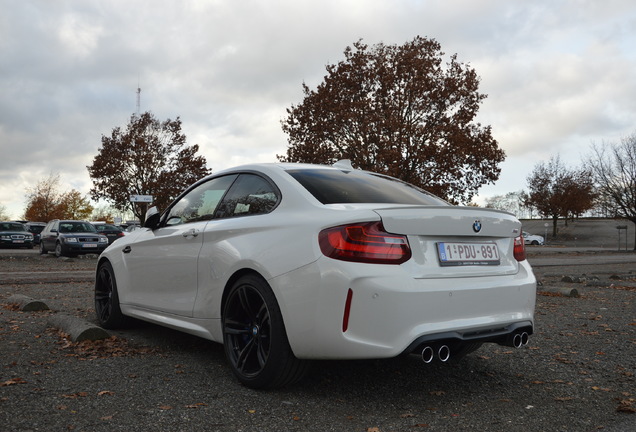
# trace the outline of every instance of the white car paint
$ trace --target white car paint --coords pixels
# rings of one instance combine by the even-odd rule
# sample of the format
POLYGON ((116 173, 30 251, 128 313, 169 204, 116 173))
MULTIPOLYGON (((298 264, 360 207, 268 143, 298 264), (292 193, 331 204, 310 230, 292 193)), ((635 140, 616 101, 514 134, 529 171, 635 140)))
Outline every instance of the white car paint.
POLYGON ((544 245, 544 238, 543 236, 535 235, 528 233, 524 231, 523 236, 525 244, 530 245, 544 245))
POLYGON ((248 271, 260 274, 271 288, 279 305, 291 349, 298 359, 352 359, 394 357, 437 334, 466 336, 501 331, 519 326, 534 327, 536 281, 528 262, 513 258, 515 238, 521 235, 521 223, 512 215, 503 211, 439 204, 430 206, 385 204, 322 204, 285 171, 300 168, 334 170, 342 168, 293 164, 254 164, 216 173, 212 178, 229 173, 260 173, 277 185, 281 198, 276 208, 268 214, 209 220, 135 231, 111 245, 100 257, 100 263, 108 259, 114 268, 122 314, 182 330, 218 342, 223 342, 222 315, 223 296, 236 275, 248 271), (413 255, 401 265, 374 264, 343 261, 327 257, 322 252, 318 240, 319 233, 326 228, 363 221, 381 221, 388 233, 406 235, 413 255), (437 249, 438 242, 495 244, 501 257, 499 265, 441 266, 437 249), (348 325, 345 331, 343 312, 349 307, 348 325), (473 227, 478 221, 482 229, 477 233, 473 227))

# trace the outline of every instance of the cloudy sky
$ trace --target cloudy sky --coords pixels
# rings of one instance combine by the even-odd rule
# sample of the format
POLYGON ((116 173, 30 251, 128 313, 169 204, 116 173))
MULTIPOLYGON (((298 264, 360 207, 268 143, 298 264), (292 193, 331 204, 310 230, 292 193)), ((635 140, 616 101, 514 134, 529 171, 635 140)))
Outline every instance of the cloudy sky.
POLYGON ((137 0, 0 0, 0 203, 13 219, 24 213, 26 189, 52 174, 60 173, 63 189, 88 193, 91 183, 86 170, 101 144, 101 136, 126 125, 137 108, 137 86, 141 87, 141 111, 149 111, 162 120, 179 116, 189 144, 198 144, 213 171, 249 162, 273 162, 286 151, 287 141, 279 126, 287 108, 302 101, 302 82, 314 89, 325 76, 325 66, 343 60, 343 50, 361 38, 366 44, 402 44, 418 35, 437 39, 445 52, 474 67, 481 79, 480 91, 488 95, 479 112, 478 122, 492 126, 493 134, 507 154, 498 183, 481 188, 480 199, 526 188, 526 178, 536 163, 558 154, 569 166, 578 166, 592 143, 615 142, 636 131, 636 3, 632 0, 463 0, 199 0, 183 1, 137 0))

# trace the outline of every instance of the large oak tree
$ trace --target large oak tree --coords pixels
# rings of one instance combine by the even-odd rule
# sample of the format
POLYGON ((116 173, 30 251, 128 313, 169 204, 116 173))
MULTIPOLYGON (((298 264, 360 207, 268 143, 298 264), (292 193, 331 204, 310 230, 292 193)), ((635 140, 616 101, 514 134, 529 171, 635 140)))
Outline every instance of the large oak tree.
POLYGON ((491 133, 491 127, 474 122, 477 112, 486 95, 478 91, 479 79, 474 69, 458 61, 455 54, 445 62, 440 44, 433 39, 417 37, 403 45, 386 45, 382 43, 370 47, 360 41, 345 49, 343 61, 326 67, 327 75, 314 91, 303 83, 304 101, 287 109, 288 117, 281 122, 289 142, 286 155, 279 155, 278 159, 285 162, 333 163, 340 159, 349 159, 359 168, 391 175, 424 188, 452 202, 468 203, 482 185, 498 180, 500 170, 499 165, 506 157, 491 133))
POLYGON ((149 111, 139 115, 133 115, 124 131, 119 126, 113 129, 110 136, 102 136, 102 145, 92 163, 87 168, 93 183, 90 193, 94 200, 104 199, 121 211, 130 210, 142 221, 144 220, 145 206, 130 202, 130 195, 153 195, 153 204, 163 209, 182 191, 193 182, 210 173, 206 165, 206 158, 197 154, 199 145, 186 145, 186 136, 181 132, 181 119, 159 121, 149 111))

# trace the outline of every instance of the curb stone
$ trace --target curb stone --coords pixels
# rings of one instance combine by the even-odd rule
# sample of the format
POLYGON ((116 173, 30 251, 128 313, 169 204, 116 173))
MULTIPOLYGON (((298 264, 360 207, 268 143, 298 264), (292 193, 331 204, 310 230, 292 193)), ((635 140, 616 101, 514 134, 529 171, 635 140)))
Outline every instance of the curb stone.
POLYGON ((48 322, 49 326, 55 327, 69 334, 73 342, 79 342, 87 340, 91 340, 91 341, 109 338, 110 334, 102 328, 84 320, 67 314, 57 314, 50 316, 48 322))
POLYGON ((34 299, 24 295, 16 294, 11 296, 7 299, 7 303, 12 304, 17 304, 21 311, 27 312, 30 311, 41 311, 50 310, 47 304, 43 301, 34 299))

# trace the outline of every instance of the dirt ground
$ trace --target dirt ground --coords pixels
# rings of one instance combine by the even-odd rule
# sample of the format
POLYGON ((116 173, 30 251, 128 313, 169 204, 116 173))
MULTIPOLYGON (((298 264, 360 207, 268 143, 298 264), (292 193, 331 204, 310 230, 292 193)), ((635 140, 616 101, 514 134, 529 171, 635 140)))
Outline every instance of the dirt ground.
POLYGON ((0 254, 0 430, 15 431, 63 430, 86 431, 148 430, 165 431, 334 431, 384 432, 395 431, 636 431, 636 257, 623 253, 626 262, 605 263, 615 259, 615 253, 577 252, 556 248, 529 248, 529 261, 536 260, 535 274, 539 280, 535 332, 528 346, 519 350, 489 344, 457 363, 424 365, 417 357, 377 361, 315 362, 307 378, 295 386, 279 390, 257 392, 240 386, 228 370, 221 345, 143 322, 99 342, 75 343, 48 322, 51 315, 65 313, 94 322, 92 274, 96 262, 94 258, 59 259, 31 254, 16 256, 0 254), (44 300, 53 310, 41 312, 21 312, 6 300, 17 293, 44 300), (569 296, 574 288, 579 296, 569 296))

